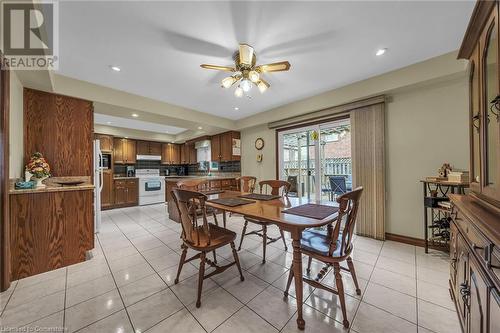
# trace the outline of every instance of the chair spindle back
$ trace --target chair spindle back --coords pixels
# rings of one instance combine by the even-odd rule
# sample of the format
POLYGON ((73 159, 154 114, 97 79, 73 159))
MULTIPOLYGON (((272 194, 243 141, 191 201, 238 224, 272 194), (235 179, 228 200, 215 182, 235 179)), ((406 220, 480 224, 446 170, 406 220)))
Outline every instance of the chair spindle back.
POLYGON ((287 181, 279 180, 265 180, 259 182, 260 193, 262 194, 263 192, 264 186, 269 186, 271 189, 271 195, 279 195, 286 197, 291 187, 291 183, 287 181), (283 192, 280 194, 280 190, 283 192))
POLYGON ((243 192, 248 192, 252 193, 254 192, 257 178, 252 176, 243 176, 236 178, 236 182, 237 190, 243 192))

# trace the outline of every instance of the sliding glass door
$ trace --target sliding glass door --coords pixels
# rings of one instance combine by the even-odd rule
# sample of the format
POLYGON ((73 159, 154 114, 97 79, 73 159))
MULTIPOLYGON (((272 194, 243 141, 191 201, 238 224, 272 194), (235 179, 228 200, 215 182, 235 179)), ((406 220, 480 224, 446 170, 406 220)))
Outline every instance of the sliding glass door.
POLYGON ((351 146, 350 137, 350 124, 349 119, 342 120, 282 131, 278 134, 279 170, 279 178, 291 182, 292 186, 290 195, 331 201, 335 199, 337 195, 344 193, 352 188, 351 146))

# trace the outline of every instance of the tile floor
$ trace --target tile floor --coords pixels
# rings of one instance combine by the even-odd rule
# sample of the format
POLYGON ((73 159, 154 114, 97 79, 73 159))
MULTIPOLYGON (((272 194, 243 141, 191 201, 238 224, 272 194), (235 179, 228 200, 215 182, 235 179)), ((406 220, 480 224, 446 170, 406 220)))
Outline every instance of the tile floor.
MULTIPOLYGON (((191 264, 185 265, 179 284, 175 285, 174 280, 180 255, 179 225, 167 218, 164 205, 156 205, 104 211, 102 230, 96 238, 96 248, 93 252, 94 257, 89 261, 14 282, 9 290, 0 294, 0 327, 52 328, 52 333, 65 326, 67 332, 174 332, 178 333, 205 332, 296 332, 296 308, 293 289, 288 299, 282 297, 291 260, 291 245, 286 253, 278 241, 268 248, 268 263, 261 265, 261 244, 259 238, 247 237, 239 256, 244 269, 245 281, 240 281, 235 267, 205 281, 201 309, 194 306, 197 282, 197 267, 191 264)), ((418 332, 455 333, 460 331, 457 317, 447 289, 448 264, 446 255, 436 252, 426 255, 421 248, 389 241, 383 242, 357 236, 353 257, 362 291, 362 296, 355 295, 352 279, 344 274, 348 316, 351 323, 350 332, 406 332, 418 332)), ((305 285, 304 315, 306 322, 306 332, 348 332, 341 326, 342 316, 337 296, 305 285)), ((242 217, 232 216, 227 226, 239 233, 242 227, 242 217)), ((219 262, 231 259, 230 247, 218 251, 219 262)), ((324 282, 331 285, 334 280, 331 273, 324 277, 324 282)), ((317 270, 322 266, 315 262, 312 268, 317 270)))

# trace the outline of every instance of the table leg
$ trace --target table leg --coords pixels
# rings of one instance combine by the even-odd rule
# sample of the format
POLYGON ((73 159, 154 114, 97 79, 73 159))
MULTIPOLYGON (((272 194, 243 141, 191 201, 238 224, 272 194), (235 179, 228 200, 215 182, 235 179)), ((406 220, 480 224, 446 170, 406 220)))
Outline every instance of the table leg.
POLYGON ((293 267, 295 287, 296 298, 297 306, 297 325, 300 330, 304 330, 305 326, 305 322, 303 318, 303 288, 302 265, 302 255, 300 246, 300 242, 302 231, 298 229, 291 232, 292 239, 293 253, 293 267))
POLYGON ((226 214, 227 214, 225 210, 223 212, 223 224, 224 228, 226 228, 226 224, 227 218, 226 214))

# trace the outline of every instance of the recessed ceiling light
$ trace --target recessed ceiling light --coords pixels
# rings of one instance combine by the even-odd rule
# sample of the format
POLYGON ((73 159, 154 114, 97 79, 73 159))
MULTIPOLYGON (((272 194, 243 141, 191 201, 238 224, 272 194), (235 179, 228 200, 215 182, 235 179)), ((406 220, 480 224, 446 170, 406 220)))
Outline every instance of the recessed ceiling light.
POLYGON ((139 115, 135 113, 134 114, 133 112, 132 117, 136 118, 140 116, 139 115))
POLYGON ((121 70, 121 68, 117 66, 110 66, 110 67, 113 71, 120 72, 121 70))
POLYGON ((237 111, 239 110, 239 107, 234 107, 234 110, 237 111))
POLYGON ((199 125, 198 130, 202 130, 204 128, 200 126, 199 125))
POLYGON ((111 125, 111 121, 107 121, 108 126, 110 123, 111 125))
POLYGON ((385 54, 387 52, 387 48, 381 48, 383 49, 378 49, 376 53, 376 56, 381 56, 385 54))
POLYGON ((125 139, 128 139, 128 136, 125 136, 125 139))

